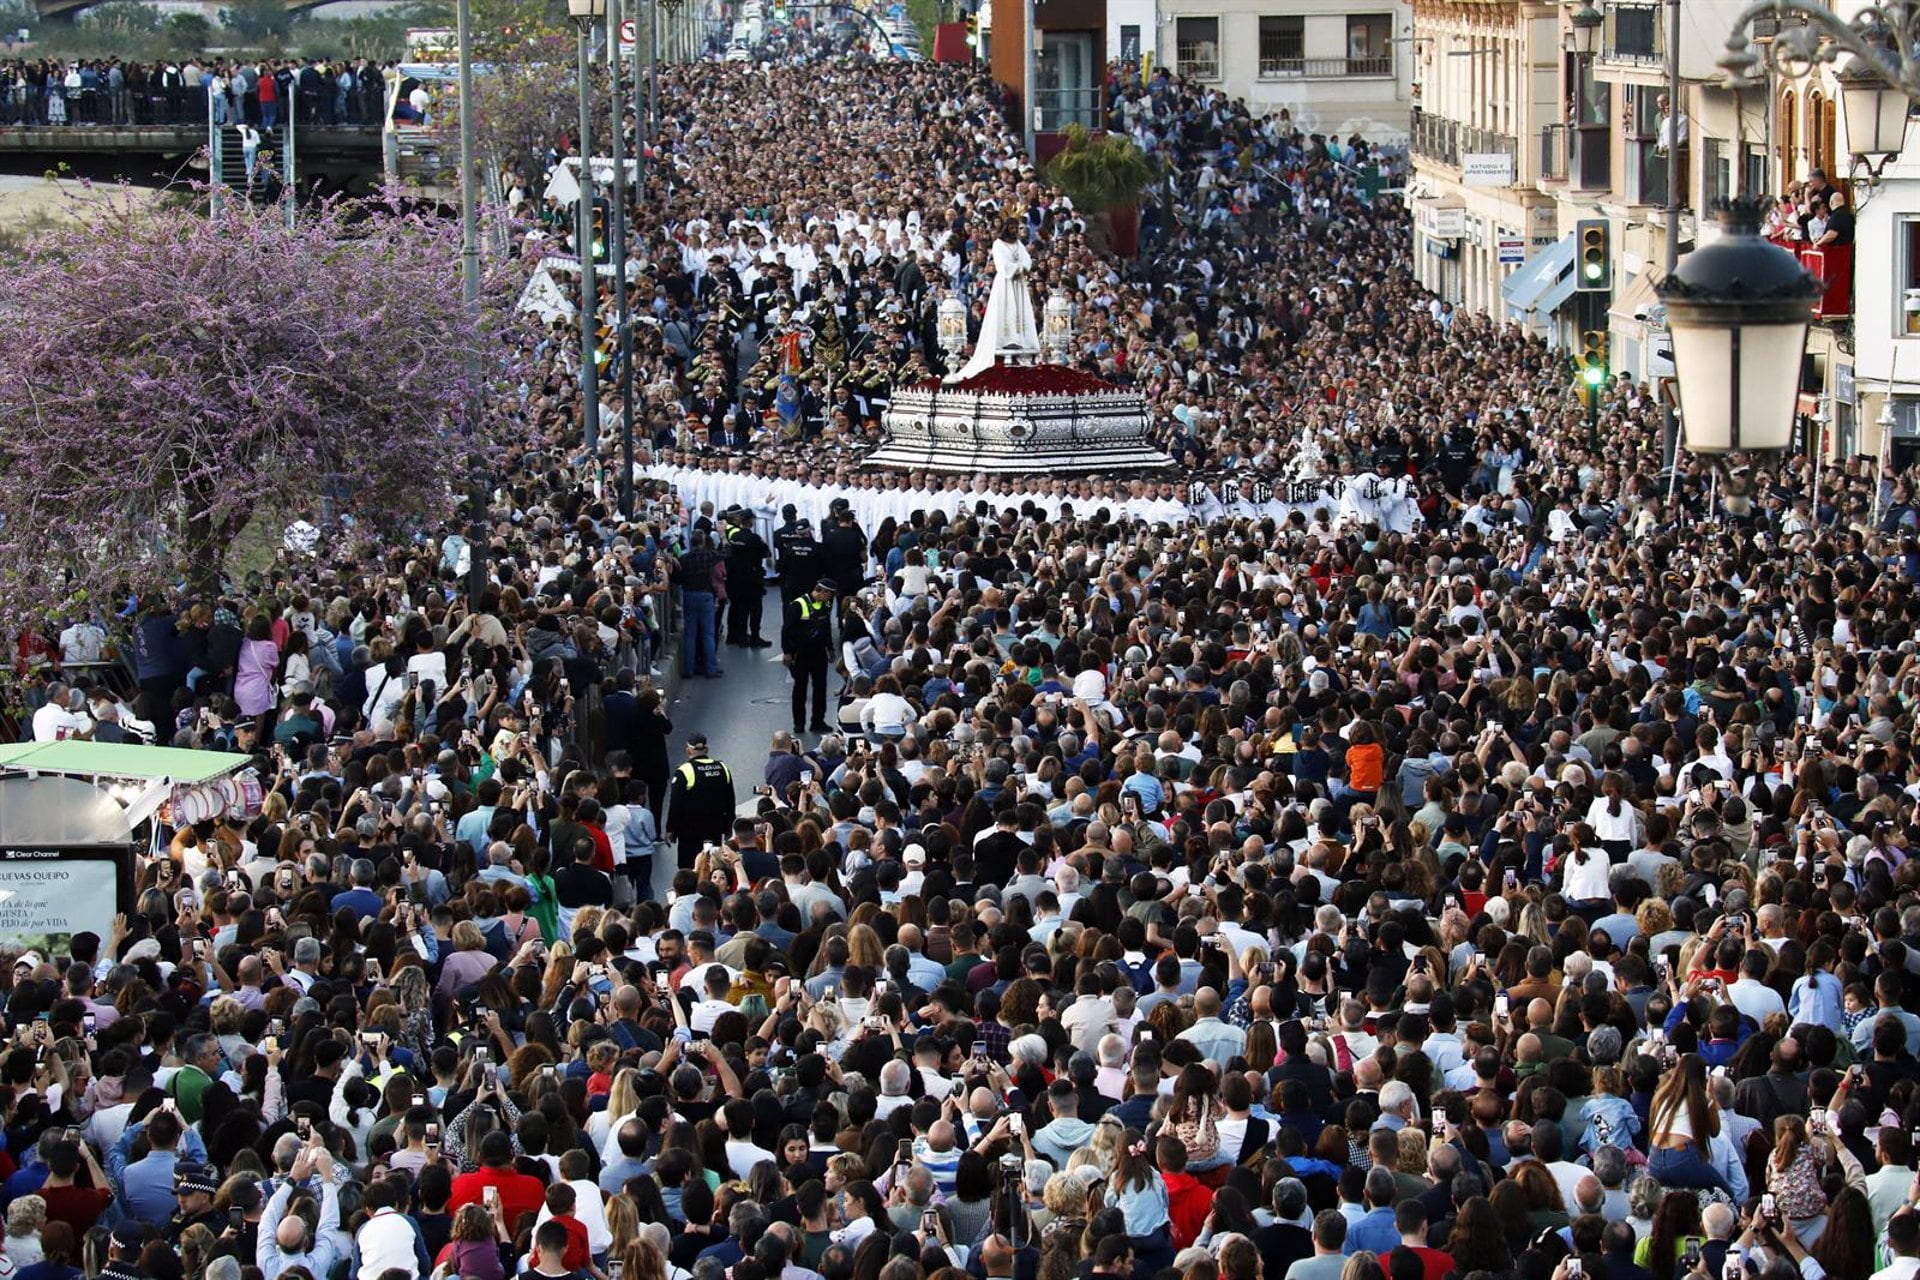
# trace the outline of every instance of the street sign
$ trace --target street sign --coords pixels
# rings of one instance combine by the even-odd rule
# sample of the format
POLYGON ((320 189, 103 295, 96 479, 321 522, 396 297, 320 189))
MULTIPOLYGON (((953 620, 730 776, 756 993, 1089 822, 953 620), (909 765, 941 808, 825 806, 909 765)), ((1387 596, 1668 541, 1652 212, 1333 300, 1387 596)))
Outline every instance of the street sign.
POLYGON ((619 34, 620 54, 624 57, 631 56, 634 51, 637 41, 637 22, 633 19, 625 19, 620 23, 619 34))
POLYGON ((1524 237, 1502 233, 1497 238, 1498 264, 1503 265, 1522 265, 1526 257, 1526 242, 1524 237))
POLYGON ((1511 186, 1515 182, 1513 157, 1504 153, 1467 153, 1462 158, 1462 185, 1470 187, 1511 186))

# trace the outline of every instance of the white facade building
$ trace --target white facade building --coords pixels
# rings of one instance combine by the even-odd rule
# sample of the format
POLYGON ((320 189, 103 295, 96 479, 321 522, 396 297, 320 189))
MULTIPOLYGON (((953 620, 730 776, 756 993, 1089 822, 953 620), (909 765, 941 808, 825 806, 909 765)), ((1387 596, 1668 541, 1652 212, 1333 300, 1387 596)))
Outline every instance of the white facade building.
MULTIPOLYGON (((1219 85, 1230 97, 1243 99, 1256 114, 1286 109, 1302 129, 1344 137, 1357 131, 1373 141, 1396 142, 1405 139, 1412 100, 1410 66, 1411 7, 1406 0, 1360 0, 1339 5, 1328 0, 1160 0, 1152 43, 1156 63, 1197 82, 1219 85)), ((1110 15, 1126 6, 1109 2, 1110 15)))

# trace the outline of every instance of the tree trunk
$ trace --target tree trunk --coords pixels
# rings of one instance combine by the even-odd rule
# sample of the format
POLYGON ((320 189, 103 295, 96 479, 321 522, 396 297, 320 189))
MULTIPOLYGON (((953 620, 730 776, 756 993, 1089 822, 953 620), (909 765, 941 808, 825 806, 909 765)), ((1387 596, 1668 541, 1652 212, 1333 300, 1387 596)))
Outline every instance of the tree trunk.
POLYGON ((1139 234, 1140 218, 1137 203, 1109 209, 1106 213, 1109 247, 1117 255, 1124 258, 1132 258, 1139 253, 1139 234))
POLYGON ((221 593, 227 556, 235 538, 251 515, 251 503, 236 516, 217 522, 207 514, 212 502, 210 494, 189 490, 182 493, 183 503, 190 514, 182 526, 178 558, 190 594, 211 601, 221 593))

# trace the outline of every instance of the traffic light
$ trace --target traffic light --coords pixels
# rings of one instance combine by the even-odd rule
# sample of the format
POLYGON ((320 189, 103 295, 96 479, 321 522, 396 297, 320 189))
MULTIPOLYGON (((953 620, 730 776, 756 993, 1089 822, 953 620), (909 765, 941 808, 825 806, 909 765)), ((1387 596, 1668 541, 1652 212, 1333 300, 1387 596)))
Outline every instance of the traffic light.
POLYGON ((612 319, 603 320, 597 325, 594 349, 594 361, 596 368, 604 368, 611 360, 617 348, 616 324, 612 319))
POLYGON ((590 243, 593 260, 598 263, 607 261, 609 252, 606 223, 608 214, 608 206, 604 199, 595 199, 592 207, 590 243))
POLYGON ((977 50, 979 46, 979 18, 977 13, 970 13, 966 19, 966 32, 965 41, 968 47, 977 50))
POLYGON ((1582 292, 1609 292, 1612 287, 1610 241, 1610 225, 1606 219, 1585 219, 1576 223, 1576 290, 1582 292))
POLYGON ((1579 361, 1579 373, 1582 383, 1590 393, 1598 390, 1605 382, 1608 376, 1607 361, 1608 336, 1606 330, 1590 330, 1582 332, 1582 349, 1579 361))

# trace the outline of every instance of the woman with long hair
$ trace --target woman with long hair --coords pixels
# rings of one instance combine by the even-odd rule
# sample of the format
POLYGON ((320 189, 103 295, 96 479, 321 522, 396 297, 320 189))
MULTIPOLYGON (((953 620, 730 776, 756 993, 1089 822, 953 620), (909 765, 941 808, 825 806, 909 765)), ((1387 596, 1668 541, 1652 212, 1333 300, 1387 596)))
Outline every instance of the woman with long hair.
POLYGON ((1187 1171, 1196 1173, 1220 1167, 1230 1162, 1230 1156, 1221 1150, 1217 1142, 1217 1123, 1223 1113, 1216 1098, 1216 1081, 1213 1072, 1204 1065, 1195 1062, 1183 1068, 1176 1080, 1165 1124, 1192 1151, 1196 1149, 1196 1141, 1203 1141, 1207 1135, 1216 1135, 1215 1147, 1206 1157, 1190 1159, 1187 1171))
POLYGON ((1828 1275, 1840 1277, 1870 1275, 1875 1268, 1876 1234, 1871 1206, 1867 1196, 1853 1186, 1845 1186, 1828 1204, 1825 1225, 1811 1251, 1828 1275))
POLYGON ((831 1234, 834 1243, 850 1249, 857 1249, 870 1235, 890 1233, 891 1226, 884 1203, 873 1183, 862 1178, 846 1184, 841 1193, 841 1215, 843 1225, 831 1234))
POLYGON ((1814 1239, 1822 1233, 1822 1219, 1829 1208, 1822 1187, 1822 1175, 1830 1154, 1826 1141, 1810 1135, 1806 1119, 1796 1114, 1778 1116, 1774 1124, 1774 1148, 1766 1163, 1766 1190, 1774 1196, 1777 1210, 1803 1241, 1814 1239))
POLYGON ((1170 1204, 1166 1187, 1152 1160, 1148 1141, 1140 1131, 1130 1128, 1125 1131, 1106 1192, 1105 1204, 1120 1209, 1125 1221, 1125 1229, 1134 1246, 1137 1268, 1149 1274, 1172 1262, 1170 1204))
POLYGON ((1656 1280, 1680 1280, 1677 1264, 1689 1242, 1703 1243, 1704 1234, 1698 1197, 1690 1190, 1669 1190, 1661 1199, 1654 1212, 1651 1231, 1637 1246, 1633 1261, 1651 1271, 1656 1280))
POLYGON ((1592 829, 1602 848, 1613 858, 1624 858, 1638 843, 1641 827, 1639 815, 1627 798, 1630 781, 1617 771, 1601 775, 1600 794, 1592 801, 1586 816, 1586 823, 1592 829))
POLYGON ((1731 1194, 1731 1188, 1724 1176, 1713 1168, 1706 1157, 1709 1141, 1720 1132, 1720 1116, 1706 1088, 1706 1064, 1698 1054, 1686 1054, 1663 1078, 1649 1103, 1649 1172, 1665 1187, 1716 1189, 1731 1194))

